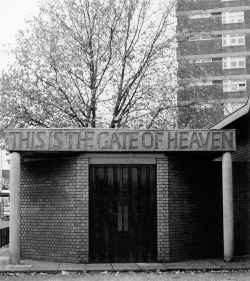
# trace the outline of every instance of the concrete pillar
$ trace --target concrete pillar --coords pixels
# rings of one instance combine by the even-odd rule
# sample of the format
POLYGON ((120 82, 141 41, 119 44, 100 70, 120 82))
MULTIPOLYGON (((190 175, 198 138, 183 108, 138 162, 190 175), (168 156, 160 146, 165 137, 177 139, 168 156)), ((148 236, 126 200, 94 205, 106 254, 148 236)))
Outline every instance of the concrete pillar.
POLYGON ((12 152, 10 156, 10 227, 9 256, 11 264, 20 264, 20 153, 12 152))
POLYGON ((233 261, 234 257, 234 229, 233 206, 233 187, 232 164, 232 156, 230 152, 224 152, 222 158, 222 170, 223 192, 223 221, 224 255, 224 260, 228 262, 233 261))

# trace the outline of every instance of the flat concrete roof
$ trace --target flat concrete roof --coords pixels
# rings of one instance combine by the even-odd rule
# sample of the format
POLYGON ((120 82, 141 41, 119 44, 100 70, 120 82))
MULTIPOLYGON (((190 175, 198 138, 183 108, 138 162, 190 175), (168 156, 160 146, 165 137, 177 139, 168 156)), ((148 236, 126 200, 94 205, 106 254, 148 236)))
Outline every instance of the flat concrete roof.
POLYGON ((246 105, 245 105, 237 110, 220 121, 209 128, 211 129, 222 129, 224 128, 235 121, 248 114, 249 114, 250 104, 250 96, 249 96, 247 101, 246 105))

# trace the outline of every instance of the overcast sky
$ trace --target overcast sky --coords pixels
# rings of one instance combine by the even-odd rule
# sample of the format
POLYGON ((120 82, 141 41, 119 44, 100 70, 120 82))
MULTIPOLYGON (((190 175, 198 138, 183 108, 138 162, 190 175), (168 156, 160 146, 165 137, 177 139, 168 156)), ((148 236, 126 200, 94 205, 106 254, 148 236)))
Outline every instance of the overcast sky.
MULTIPOLYGON (((21 30, 25 29, 25 19, 32 18, 32 15, 36 15, 38 12, 37 2, 42 2, 45 0, 0 0, 0 72, 8 64, 9 58, 3 53, 5 50, 12 49, 15 45, 15 36, 20 28, 21 30)), ((152 3, 164 2, 169 0, 153 0, 152 3)))
POLYGON ((8 62, 8 58, 3 53, 4 50, 12 48, 15 46, 15 36, 19 29, 25 29, 25 19, 31 18, 34 13, 35 15, 38 11, 37 4, 41 0, 0 0, 0 69, 4 68, 8 62))

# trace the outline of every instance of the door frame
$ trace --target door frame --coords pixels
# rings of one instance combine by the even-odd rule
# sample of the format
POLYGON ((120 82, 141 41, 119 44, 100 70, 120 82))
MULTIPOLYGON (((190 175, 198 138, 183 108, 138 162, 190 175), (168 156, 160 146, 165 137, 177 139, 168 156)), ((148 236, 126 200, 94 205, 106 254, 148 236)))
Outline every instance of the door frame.
POLYGON ((89 160, 89 165, 92 166, 111 166, 116 165, 123 166, 147 166, 147 165, 151 166, 155 166, 155 208, 154 206, 156 213, 156 235, 155 239, 156 247, 156 260, 157 258, 157 246, 158 242, 157 227, 157 172, 156 174, 157 168, 157 164, 156 155, 142 155, 139 157, 135 157, 137 156, 136 154, 130 155, 116 155, 112 155, 108 154, 104 156, 104 155, 97 154, 96 157, 91 157, 89 160))
POLYGON ((147 164, 151 165, 153 164, 157 165, 157 159, 160 158, 166 158, 165 154, 153 153, 126 153, 128 154, 122 153, 95 153, 91 154, 84 154, 84 157, 88 157, 89 159, 89 165, 93 165, 98 164, 102 165, 103 164, 114 164, 136 165, 136 164, 140 165, 147 164))

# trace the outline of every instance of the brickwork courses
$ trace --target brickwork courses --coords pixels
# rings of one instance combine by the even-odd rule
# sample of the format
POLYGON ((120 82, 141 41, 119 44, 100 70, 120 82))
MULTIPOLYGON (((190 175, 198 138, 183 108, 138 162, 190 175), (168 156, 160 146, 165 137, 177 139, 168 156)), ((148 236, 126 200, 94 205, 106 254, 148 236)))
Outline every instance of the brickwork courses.
POLYGON ((249 186, 250 180, 250 163, 244 162, 233 162, 233 176, 234 194, 233 192, 234 200, 234 218, 235 226, 234 224, 235 234, 235 256, 244 256, 249 255, 250 245, 250 190, 249 186))
POLYGON ((250 190, 249 186, 250 180, 250 144, 249 123, 249 119, 246 128, 242 128, 239 130, 237 130, 237 151, 232 154, 233 162, 233 173, 234 195, 234 209, 235 231, 235 254, 238 256, 250 255, 250 190))
POLYGON ((231 7, 235 7, 242 6, 250 4, 249 1, 250 0, 241 0, 225 2, 218 0, 217 1, 211 0, 212 1, 206 0, 201 0, 197 1, 193 0, 179 0, 178 3, 179 4, 178 8, 181 10, 194 10, 211 9, 220 8, 231 7))
POLYGON ((222 255, 223 236, 222 231, 222 210, 221 203, 222 199, 221 195, 222 191, 220 176, 221 173, 220 166, 212 162, 195 160, 189 161, 182 159, 169 158, 169 218, 169 223, 170 261, 177 261, 191 259, 214 257, 222 255))
POLYGON ((232 155, 233 161, 236 162, 250 162, 250 131, 249 127, 250 123, 250 118, 249 120, 246 127, 246 128, 237 129, 236 132, 237 145, 237 149, 232 155))
POLYGON ((21 254, 22 258, 30 258, 39 260, 72 262, 77 263, 88 262, 88 182, 89 178, 88 173, 88 159, 79 157, 73 158, 53 160, 49 159, 45 161, 29 162, 22 163, 21 178, 21 254))
POLYGON ((236 130, 237 150, 232 154, 233 164, 234 205, 234 219, 235 223, 234 227, 235 231, 235 256, 245 256, 250 254, 250 187, 250 144, 249 115, 246 115, 245 122, 236 124, 233 126, 237 128, 236 130))
MULTIPOLYGON (((84 263, 89 263, 89 229, 88 225, 89 217, 88 203, 89 197, 89 176, 88 172, 89 162, 87 158, 78 157, 65 159, 51 159, 28 162, 22 162, 21 187, 21 258, 61 262, 84 263)), ((157 163, 157 255, 158 262, 169 262, 193 259, 215 257, 223 257, 222 209, 221 161, 191 160, 172 158, 158 158, 157 163)), ((247 255, 249 240, 247 236, 249 232, 249 191, 247 177, 250 171, 248 166, 239 162, 234 164, 234 180, 235 230, 235 246, 237 255, 247 255)))
POLYGON ((169 241, 169 208, 168 185, 168 158, 163 158, 161 159, 157 159, 157 237, 158 257, 158 261, 162 261, 169 262, 169 246, 170 248, 169 241))
POLYGON ((184 159, 170 158, 164 159, 157 159, 157 205, 158 261, 172 262, 190 259, 214 257, 221 257, 223 253, 222 212, 222 197, 221 174, 221 163, 209 161, 188 161, 184 159))

